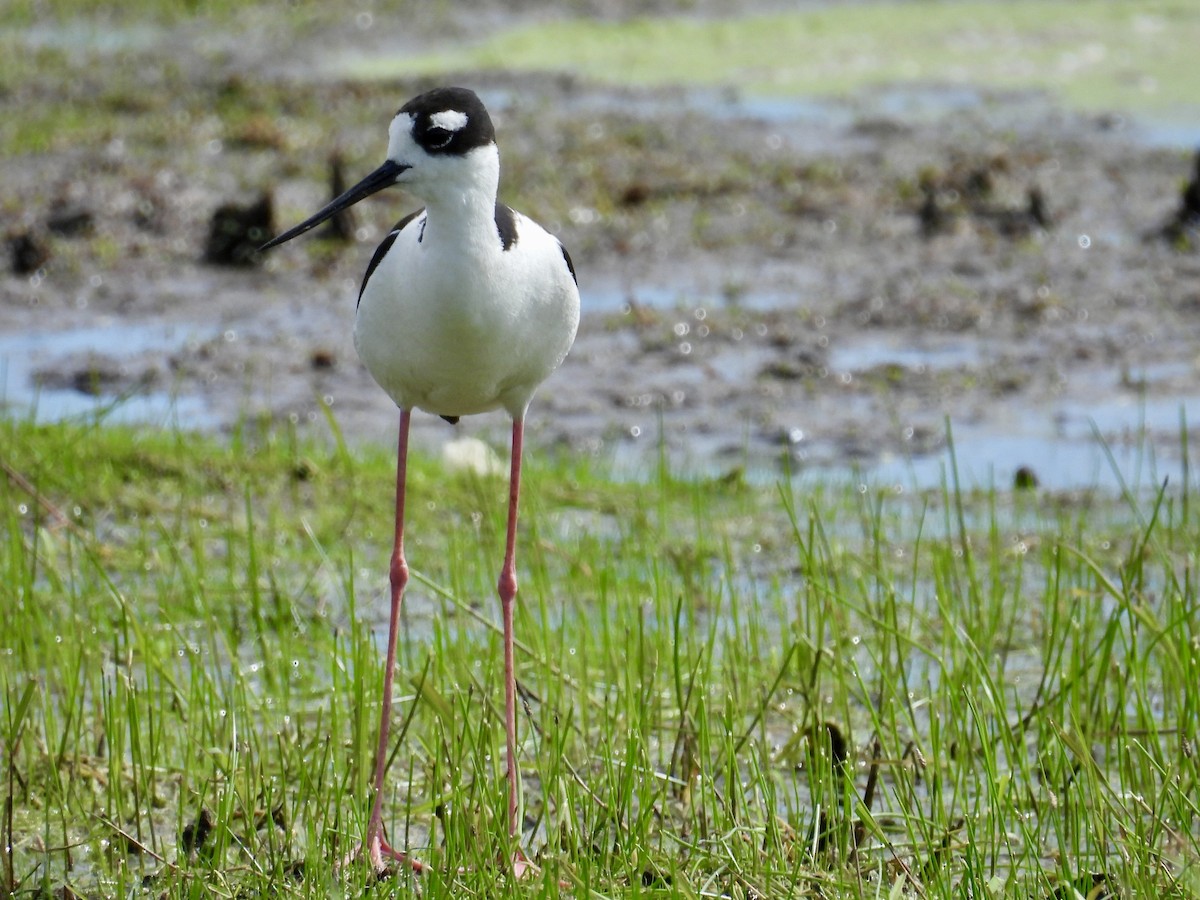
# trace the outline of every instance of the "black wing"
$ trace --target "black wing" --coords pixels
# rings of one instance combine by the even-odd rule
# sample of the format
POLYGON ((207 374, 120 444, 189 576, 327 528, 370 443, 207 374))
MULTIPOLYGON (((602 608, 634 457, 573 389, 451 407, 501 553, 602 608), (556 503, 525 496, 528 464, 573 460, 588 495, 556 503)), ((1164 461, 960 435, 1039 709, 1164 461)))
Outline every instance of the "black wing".
MULTIPOLYGON (((403 229, 424 212, 423 207, 399 220, 391 231, 376 249, 369 263, 361 285, 358 301, 361 302, 362 295, 371 277, 386 255, 403 229)), ((420 242, 420 235, 417 241, 420 242)))
POLYGON ((571 257, 563 244, 559 241, 559 246, 570 273, 577 286, 578 285, 578 281, 571 257))
POLYGON ((503 251, 508 251, 516 243, 518 238, 514 210, 498 201, 495 205, 494 219, 501 242, 503 251))

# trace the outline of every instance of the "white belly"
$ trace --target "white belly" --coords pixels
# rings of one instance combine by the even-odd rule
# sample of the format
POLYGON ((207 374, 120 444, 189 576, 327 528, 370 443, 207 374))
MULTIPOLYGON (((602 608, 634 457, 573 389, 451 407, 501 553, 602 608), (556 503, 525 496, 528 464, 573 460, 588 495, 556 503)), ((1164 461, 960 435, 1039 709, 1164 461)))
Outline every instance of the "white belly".
POLYGON ((418 228, 406 227, 371 277, 361 297, 355 327, 355 346, 371 375, 401 408, 419 408, 438 415, 461 416, 502 408, 514 416, 522 415, 538 385, 560 364, 573 342, 579 318, 579 298, 557 241, 532 222, 521 217, 518 241, 506 252, 495 239, 465 254, 441 249, 428 233, 421 244, 416 239, 418 228))

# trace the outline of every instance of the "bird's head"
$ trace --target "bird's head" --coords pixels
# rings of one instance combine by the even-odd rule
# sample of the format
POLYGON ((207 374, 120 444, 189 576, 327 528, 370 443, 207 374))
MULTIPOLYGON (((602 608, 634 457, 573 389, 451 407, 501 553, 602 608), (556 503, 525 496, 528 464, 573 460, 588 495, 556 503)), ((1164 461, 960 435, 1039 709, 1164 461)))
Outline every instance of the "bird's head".
POLYGON ((402 185, 416 197, 431 203, 440 199, 480 194, 490 203, 494 201, 499 168, 494 128, 487 110, 474 92, 464 88, 446 87, 432 90, 412 99, 399 109, 390 125, 387 158, 381 166, 305 221, 271 240, 261 248, 265 250, 307 232, 342 210, 391 185, 402 185))

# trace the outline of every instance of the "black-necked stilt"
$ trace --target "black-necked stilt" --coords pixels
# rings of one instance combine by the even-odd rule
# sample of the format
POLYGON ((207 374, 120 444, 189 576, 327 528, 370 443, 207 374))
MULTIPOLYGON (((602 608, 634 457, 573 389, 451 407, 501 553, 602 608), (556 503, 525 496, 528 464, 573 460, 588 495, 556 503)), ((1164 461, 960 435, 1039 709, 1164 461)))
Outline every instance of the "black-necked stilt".
MULTIPOLYGON (((579 320, 579 296, 571 259, 559 241, 533 221, 497 202, 499 158, 492 122, 478 96, 463 88, 440 88, 421 95, 402 106, 390 124, 387 158, 383 165, 310 218, 267 243, 263 250, 298 236, 365 197, 399 184, 427 205, 401 220, 376 250, 361 286, 354 335, 356 349, 373 377, 400 407, 394 541, 390 570, 391 606, 379 740, 375 762, 373 803, 364 843, 371 862, 379 869, 387 856, 421 869, 421 865, 388 845, 383 835, 381 808, 400 604, 409 574, 403 546, 406 463, 410 417, 416 407, 455 422, 461 416, 502 408, 512 416, 512 449, 506 549, 498 584, 503 613, 509 828, 511 838, 519 834, 513 618, 516 591, 515 553, 524 417, 534 391, 561 363, 573 342, 579 320)), ((528 866, 518 849, 514 863, 518 873, 528 866)))

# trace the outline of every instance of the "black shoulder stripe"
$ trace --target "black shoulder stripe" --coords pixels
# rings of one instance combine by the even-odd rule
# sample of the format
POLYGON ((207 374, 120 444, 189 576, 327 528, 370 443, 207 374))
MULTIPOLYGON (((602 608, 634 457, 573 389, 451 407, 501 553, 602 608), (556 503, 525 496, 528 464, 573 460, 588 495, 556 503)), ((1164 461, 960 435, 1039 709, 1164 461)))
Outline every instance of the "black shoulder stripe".
POLYGON ((571 257, 563 244, 559 241, 559 246, 570 273, 577 286, 578 285, 578 281, 571 257))
POLYGON ((495 206, 495 222, 502 245, 503 251, 508 251, 518 240, 514 210, 498 201, 495 206))
POLYGON ((407 215, 397 222, 393 229, 385 238, 376 249, 369 263, 360 288, 359 299, 360 303, 362 295, 369 280, 403 229, 423 212, 423 208, 407 215))

